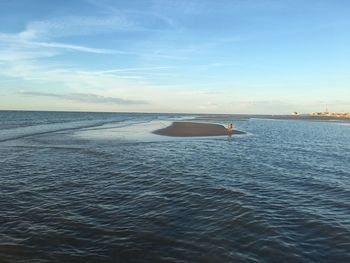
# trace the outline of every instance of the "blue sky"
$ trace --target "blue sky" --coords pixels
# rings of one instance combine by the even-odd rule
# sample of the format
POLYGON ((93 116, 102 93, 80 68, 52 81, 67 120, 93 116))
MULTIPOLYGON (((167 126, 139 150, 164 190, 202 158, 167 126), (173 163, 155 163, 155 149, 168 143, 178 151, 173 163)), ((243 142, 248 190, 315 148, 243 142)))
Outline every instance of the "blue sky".
POLYGON ((326 103, 332 111, 350 111, 350 2, 345 0, 223 0, 219 1, 199 0, 151 0, 147 1, 71 0, 54 1, 34 0, 30 1, 0 0, 0 109, 104 111, 223 113, 257 113, 284 114, 292 111, 307 112, 324 110, 326 103))

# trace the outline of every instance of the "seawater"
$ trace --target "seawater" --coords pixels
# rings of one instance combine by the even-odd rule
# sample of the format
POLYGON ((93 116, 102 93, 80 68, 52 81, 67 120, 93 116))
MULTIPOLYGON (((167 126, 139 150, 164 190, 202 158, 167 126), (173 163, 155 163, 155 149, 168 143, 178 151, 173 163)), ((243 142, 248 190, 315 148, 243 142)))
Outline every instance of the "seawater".
POLYGON ((0 262, 350 262, 350 127, 348 122, 327 122, 254 119, 235 121, 234 126, 248 134, 229 137, 175 138, 154 135, 150 131, 166 126, 174 120, 186 119, 194 116, 175 114, 32 112, 0 111, 0 262))

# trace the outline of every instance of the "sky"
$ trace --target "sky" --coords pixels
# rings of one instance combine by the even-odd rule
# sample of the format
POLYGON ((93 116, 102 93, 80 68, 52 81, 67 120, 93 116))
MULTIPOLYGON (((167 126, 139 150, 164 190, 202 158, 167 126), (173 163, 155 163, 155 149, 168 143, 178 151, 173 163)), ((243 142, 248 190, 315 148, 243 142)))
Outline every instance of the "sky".
POLYGON ((288 114, 295 111, 303 113, 325 110, 327 104, 330 111, 350 111, 350 1, 344 0, 126 0, 63 0, 59 1, 43 0, 0 0, 0 110, 52 110, 75 111, 151 112, 206 113, 288 114))

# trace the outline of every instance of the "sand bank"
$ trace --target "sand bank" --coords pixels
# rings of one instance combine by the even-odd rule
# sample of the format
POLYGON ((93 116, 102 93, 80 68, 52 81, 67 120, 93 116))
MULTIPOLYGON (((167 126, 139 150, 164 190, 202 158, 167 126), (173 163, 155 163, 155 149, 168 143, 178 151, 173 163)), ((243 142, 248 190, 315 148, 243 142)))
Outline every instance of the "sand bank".
POLYGON ((160 135, 179 137, 183 137, 206 136, 219 136, 237 134, 243 134, 245 133, 237 130, 227 130, 224 126, 216 124, 205 123, 185 122, 173 122, 172 125, 165 128, 154 131, 153 133, 160 135))

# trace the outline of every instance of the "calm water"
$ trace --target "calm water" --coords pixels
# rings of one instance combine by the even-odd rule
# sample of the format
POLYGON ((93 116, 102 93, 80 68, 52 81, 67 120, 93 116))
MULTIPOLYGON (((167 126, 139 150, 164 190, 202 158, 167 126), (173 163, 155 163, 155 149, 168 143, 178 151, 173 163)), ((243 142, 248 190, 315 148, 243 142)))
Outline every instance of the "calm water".
POLYGON ((234 125, 248 134, 234 137, 190 138, 172 138, 153 135, 150 131, 168 125, 172 120, 189 116, 158 114, 7 112, 2 111, 0 118, 0 262, 350 262, 350 123, 252 119, 247 121, 236 121, 234 125))

